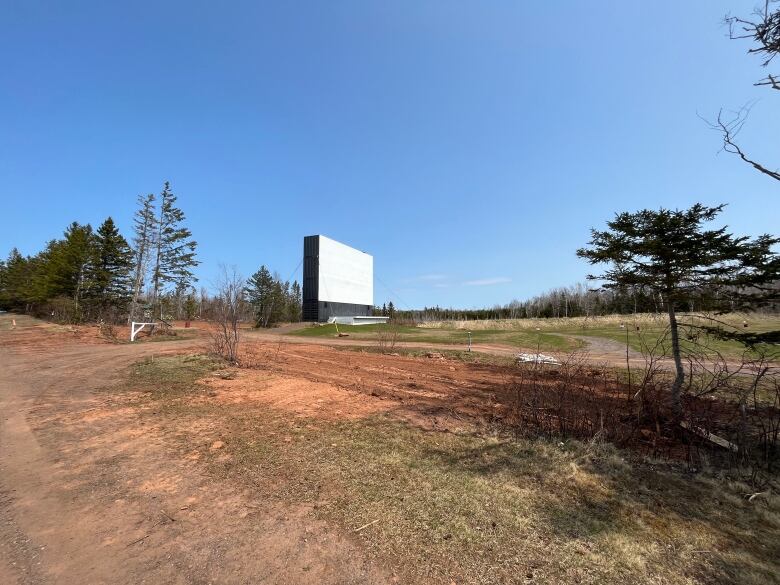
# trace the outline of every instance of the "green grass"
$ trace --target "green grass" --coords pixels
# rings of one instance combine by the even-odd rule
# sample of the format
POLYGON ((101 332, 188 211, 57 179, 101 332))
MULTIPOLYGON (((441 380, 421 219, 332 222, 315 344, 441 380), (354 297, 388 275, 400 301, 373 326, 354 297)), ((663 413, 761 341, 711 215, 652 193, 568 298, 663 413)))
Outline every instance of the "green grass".
MULTIPOLYGON (((488 329, 472 330, 472 343, 503 344, 526 349, 539 349, 543 351, 571 351, 583 346, 582 342, 568 337, 541 332, 520 330, 488 329)), ((468 346, 468 334, 466 330, 421 328, 410 326, 397 326, 400 342, 408 342, 468 346)), ((347 334, 352 339, 376 341, 378 335, 383 331, 389 331, 389 325, 362 325, 358 326, 338 325, 338 331, 347 334)), ((336 326, 331 324, 302 328, 290 334, 304 337, 337 337, 336 326)))
MULTIPOLYGON (((665 464, 641 464, 608 445, 540 440, 507 441, 492 437, 427 432, 384 416, 348 421, 293 418, 290 414, 258 404, 224 405, 188 404, 186 397, 199 394, 196 378, 220 366, 211 360, 194 356, 148 360, 132 368, 130 385, 157 388, 147 395, 162 406, 175 403, 176 409, 154 409, 172 418, 165 423, 172 428, 197 428, 176 421, 205 420, 226 444, 220 454, 205 452, 210 474, 243 486, 258 499, 311 505, 315 515, 342 528, 406 582, 495 584, 502 583, 741 583, 749 585, 779 582, 780 568, 780 505, 777 496, 747 502, 748 486, 715 477, 679 472, 665 464)), ((181 438, 183 453, 203 442, 198 435, 181 438)))
MULTIPOLYGON (((653 347, 665 336, 666 322, 663 315, 627 315, 590 318, 517 320, 513 321, 442 322, 419 327, 398 325, 399 341, 467 346, 470 327, 473 343, 504 344, 524 349, 567 352, 587 348, 587 342, 576 337, 591 337, 607 339, 624 345, 628 334, 628 346, 637 351, 653 347)), ((696 340, 690 335, 696 331, 684 325, 693 318, 682 315, 680 319, 682 348, 686 351, 703 346, 712 352, 716 351, 731 359, 739 359, 747 350, 747 356, 755 358, 758 354, 735 341, 721 340, 701 334, 696 340)), ((780 317, 774 316, 737 314, 720 317, 742 332, 766 332, 780 329, 780 317), (747 321, 748 328, 741 327, 743 320, 747 321)), ((388 325, 345 326, 338 327, 340 332, 348 334, 351 339, 375 341, 380 331, 387 331, 388 325)), ((291 334, 303 337, 336 337, 336 327, 330 324, 301 329, 291 334)), ((776 360, 780 358, 780 347, 761 343, 756 349, 776 360)), ((667 338, 658 351, 669 353, 670 342, 667 338)), ((692 319, 695 324, 708 324, 704 319, 692 319)))
MULTIPOLYGON (((576 335, 609 339, 623 345, 628 341, 629 347, 637 351, 655 347, 660 341, 659 350, 670 352, 671 342, 666 325, 641 325, 638 330, 627 320, 625 329, 615 326, 599 326, 584 328, 576 327, 560 327, 555 332, 565 335, 576 335)), ((680 336, 681 346, 684 351, 691 351, 697 349, 713 352, 718 352, 729 358, 738 358, 744 354, 749 357, 757 357, 759 352, 777 359, 780 351, 779 347, 761 343, 753 350, 735 341, 723 340, 702 333, 693 328, 684 326, 687 321, 684 317, 680 323, 680 336)), ((745 332, 765 332, 780 328, 780 320, 762 319, 752 323, 750 327, 744 329, 745 332)), ((703 324, 703 321, 694 321, 696 325, 703 324)))
MULTIPOLYGON (((338 331, 349 334, 351 336, 366 336, 375 335, 379 332, 388 330, 388 324, 368 324, 366 325, 338 325, 338 331)), ((307 337, 335 337, 337 333, 335 324, 324 324, 322 325, 315 325, 294 331, 290 334, 307 337)), ((397 326, 399 333, 403 335, 415 334, 419 332, 418 328, 410 326, 397 326)))

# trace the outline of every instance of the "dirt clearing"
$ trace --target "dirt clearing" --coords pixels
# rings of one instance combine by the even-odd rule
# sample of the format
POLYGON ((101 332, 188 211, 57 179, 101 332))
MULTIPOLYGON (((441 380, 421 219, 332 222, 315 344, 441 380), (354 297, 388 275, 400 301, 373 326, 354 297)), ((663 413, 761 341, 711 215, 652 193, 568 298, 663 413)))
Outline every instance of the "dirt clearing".
MULTIPOLYGON (((240 485, 223 482, 205 473, 192 449, 208 449, 217 433, 209 419, 186 421, 162 416, 156 406, 143 399, 145 389, 115 394, 98 389, 114 386, 126 377, 129 364, 145 357, 160 361, 167 355, 188 350, 185 342, 126 345, 101 344, 86 345, 31 321, 27 332, 22 321, 10 342, 8 329, 0 333, 6 342, 0 350, 0 563, 0 580, 5 584, 72 583, 386 583, 390 578, 382 569, 368 564, 352 541, 312 515, 309 507, 270 501, 240 485), (178 438, 190 433, 200 438, 180 452, 178 438)), ((205 372, 189 361, 194 373, 205 372)))
POLYGON ((52 331, 9 332, 0 316, 0 575, 2 583, 460 583, 769 583, 778 581, 780 509, 773 493, 748 500, 749 486, 723 478, 685 473, 665 463, 644 462, 604 444, 553 440, 505 439, 490 435, 480 421, 499 404, 510 370, 497 365, 431 357, 389 356, 303 344, 251 343, 245 347, 249 369, 236 369, 203 356, 204 339, 131 345, 84 342, 52 331))

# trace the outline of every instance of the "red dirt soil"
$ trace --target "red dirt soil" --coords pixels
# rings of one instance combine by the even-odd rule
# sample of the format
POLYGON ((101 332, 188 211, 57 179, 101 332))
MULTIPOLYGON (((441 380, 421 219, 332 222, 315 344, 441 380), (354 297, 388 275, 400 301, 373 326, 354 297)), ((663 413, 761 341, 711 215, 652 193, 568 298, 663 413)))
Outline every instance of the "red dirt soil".
MULTIPOLYGON (((212 418, 178 421, 184 428, 172 424, 132 393, 115 394, 100 390, 122 380, 129 365, 146 357, 206 351, 208 338, 203 332, 184 340, 149 343, 113 343, 101 337, 98 328, 64 328, 17 316, 17 330, 10 330, 10 315, 0 315, 0 583, 14 585, 48 583, 321 583, 386 583, 395 580, 391 570, 367 559, 352 537, 314 517, 310 509, 270 502, 236 486, 207 476, 201 460, 222 437, 212 418), (182 435, 199 437, 184 455, 172 446, 182 435)), ((549 371, 535 380, 542 400, 525 410, 517 408, 524 371, 518 368, 429 357, 386 355, 276 339, 247 337, 241 349, 242 368, 228 368, 204 379, 209 390, 190 399, 207 403, 258 403, 303 418, 360 418, 383 412, 427 429, 468 432, 485 424, 503 426, 556 423, 552 406, 564 402, 569 411, 591 426, 603 416, 630 416, 625 387, 601 377, 603 372, 583 364, 565 396, 552 392, 562 374, 549 371)), ((653 428, 629 437, 632 445, 658 447, 653 428)))
POLYGON ((201 583, 342 584, 374 584, 394 582, 393 575, 374 562, 369 562, 353 537, 316 518, 310 507, 267 500, 229 482, 217 480, 205 472, 200 459, 221 436, 211 420, 179 421, 186 429, 151 411, 131 393, 112 393, 99 390, 123 380, 128 365, 146 357, 204 350, 203 340, 128 344, 104 343, 93 335, 79 335, 17 316, 17 330, 10 330, 10 316, 0 314, 0 581, 3 585, 76 584, 201 583), (185 455, 176 446, 179 435, 192 433, 199 438, 185 455))

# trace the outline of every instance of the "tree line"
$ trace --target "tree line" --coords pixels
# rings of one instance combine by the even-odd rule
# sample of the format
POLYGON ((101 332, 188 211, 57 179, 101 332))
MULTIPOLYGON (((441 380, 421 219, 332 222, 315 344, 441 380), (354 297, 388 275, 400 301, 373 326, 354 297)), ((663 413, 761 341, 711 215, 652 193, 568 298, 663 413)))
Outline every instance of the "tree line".
MULTIPOLYGON (((420 310, 395 310, 399 318, 417 321, 517 319, 581 317, 604 316, 614 314, 659 313, 662 309, 661 299, 652 291, 639 287, 628 287, 617 290, 594 288, 581 283, 565 287, 557 287, 524 300, 515 299, 508 303, 491 307, 468 309, 449 308, 437 306, 427 307, 420 310)), ((697 303, 694 299, 690 299, 687 307, 691 310, 707 310, 708 306, 697 303)))
POLYGON ((122 235, 111 217, 106 218, 95 231, 90 224, 71 223, 60 238, 50 240, 42 251, 34 255, 24 257, 17 248, 12 249, 7 259, 0 263, 0 308, 32 314, 63 322, 76 323, 102 320, 113 323, 154 317, 179 316, 193 316, 199 304, 192 284, 197 281, 192 271, 199 263, 196 258, 196 243, 190 231, 184 224, 186 218, 182 210, 176 206, 177 198, 167 181, 159 196, 152 194, 140 197, 134 219, 132 244, 122 235))
MULTIPOLYGON (((571 286, 554 288, 525 300, 513 300, 508 303, 491 307, 472 309, 447 308, 438 306, 428 307, 418 310, 396 310, 392 313, 400 319, 418 322, 457 320, 530 319, 541 318, 590 317, 618 314, 625 315, 641 313, 661 313, 665 311, 664 299, 657 292, 643 286, 626 286, 614 288, 594 288, 582 283, 571 286)), ((689 312, 714 312, 723 310, 723 293, 719 298, 692 291, 680 304, 680 309, 689 312)), ((780 311, 780 302, 769 300, 755 310, 772 314, 780 311)), ((768 286, 780 291, 780 281, 768 286)), ((386 311, 379 309, 374 314, 387 315, 386 311)), ((733 299, 729 302, 734 305, 733 299)))

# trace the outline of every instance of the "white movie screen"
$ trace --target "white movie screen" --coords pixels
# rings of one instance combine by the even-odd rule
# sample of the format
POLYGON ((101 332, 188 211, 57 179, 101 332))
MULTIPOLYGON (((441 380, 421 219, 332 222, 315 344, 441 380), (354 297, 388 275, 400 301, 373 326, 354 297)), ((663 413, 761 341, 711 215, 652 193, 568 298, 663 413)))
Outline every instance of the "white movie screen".
POLYGON ((373 305, 373 260, 372 256, 326 237, 320 235, 319 248, 319 300, 323 301, 369 305, 373 305))

